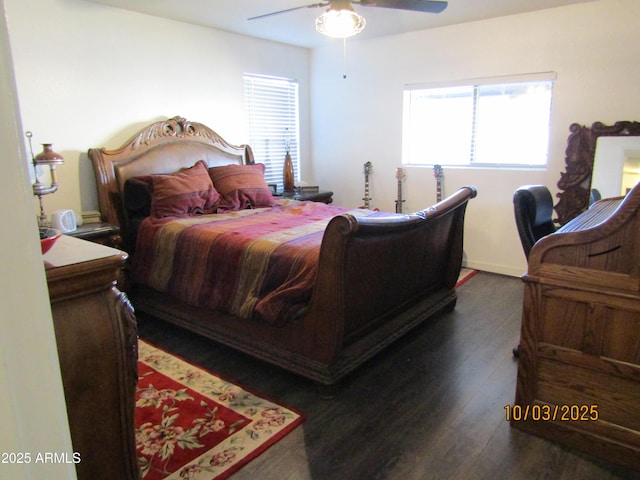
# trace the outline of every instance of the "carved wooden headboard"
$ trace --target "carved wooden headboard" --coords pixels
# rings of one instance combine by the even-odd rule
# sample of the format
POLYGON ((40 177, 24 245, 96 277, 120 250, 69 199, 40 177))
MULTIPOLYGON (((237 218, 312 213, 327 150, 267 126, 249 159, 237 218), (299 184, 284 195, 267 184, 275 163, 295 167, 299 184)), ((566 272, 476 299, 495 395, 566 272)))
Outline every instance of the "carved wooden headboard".
POLYGON ((209 127, 202 124, 188 121, 184 118, 177 116, 164 121, 156 122, 142 129, 121 147, 117 149, 93 148, 87 152, 93 164, 96 181, 102 221, 119 226, 123 217, 122 195, 125 182, 132 177, 151 174, 172 173, 195 164, 198 160, 205 160, 210 167, 231 164, 254 164, 252 149, 247 145, 231 145, 209 127))

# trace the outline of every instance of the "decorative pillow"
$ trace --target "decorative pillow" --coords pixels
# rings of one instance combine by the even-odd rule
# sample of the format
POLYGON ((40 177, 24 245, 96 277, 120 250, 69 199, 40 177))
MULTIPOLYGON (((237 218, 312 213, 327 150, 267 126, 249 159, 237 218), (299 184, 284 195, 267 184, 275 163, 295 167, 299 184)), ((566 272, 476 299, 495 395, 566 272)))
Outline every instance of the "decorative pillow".
POLYGON ((214 187, 212 181, 207 172, 207 165, 202 159, 192 167, 184 169, 172 174, 162 174, 150 175, 151 181, 151 216, 158 218, 199 214, 215 212, 220 196, 214 187))
POLYGON ((233 210, 237 210, 249 208, 274 206, 276 199, 272 196, 271 191, 264 178, 265 165, 261 164, 238 165, 230 165, 210 168, 209 172, 215 188, 223 198, 220 204, 220 209, 233 210))
POLYGON ((135 240, 139 226, 145 218, 149 216, 151 212, 151 176, 130 177, 125 183, 123 193, 124 201, 123 201, 126 214, 126 225, 122 225, 121 232, 127 252, 132 253, 135 247, 135 240))
POLYGON ((127 212, 135 212, 137 215, 145 217, 150 215, 151 207, 151 188, 152 180, 150 175, 134 177, 128 179, 125 183, 123 192, 124 200, 123 202, 127 212))

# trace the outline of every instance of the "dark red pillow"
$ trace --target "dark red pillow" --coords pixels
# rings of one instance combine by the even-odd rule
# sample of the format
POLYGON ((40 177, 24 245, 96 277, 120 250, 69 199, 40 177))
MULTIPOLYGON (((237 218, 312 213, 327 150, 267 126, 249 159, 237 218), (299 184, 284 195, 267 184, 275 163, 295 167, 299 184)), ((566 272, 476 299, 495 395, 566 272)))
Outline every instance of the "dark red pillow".
POLYGON ((269 207, 274 205, 276 200, 272 195, 271 191, 264 178, 264 164, 236 165, 231 165, 209 168, 209 174, 215 188, 223 198, 219 205, 219 209, 234 210, 261 207, 269 207))
POLYGON ((214 187, 207 170, 207 164, 201 159, 192 167, 170 174, 162 174, 150 175, 151 183, 151 216, 158 218, 191 215, 215 212, 221 196, 214 187))

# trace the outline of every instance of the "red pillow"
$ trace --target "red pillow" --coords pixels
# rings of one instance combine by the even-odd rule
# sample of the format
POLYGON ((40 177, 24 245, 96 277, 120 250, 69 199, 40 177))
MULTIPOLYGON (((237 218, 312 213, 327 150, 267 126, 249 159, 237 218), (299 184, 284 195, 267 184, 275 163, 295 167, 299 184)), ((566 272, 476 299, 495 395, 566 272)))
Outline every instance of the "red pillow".
POLYGON ((209 174, 213 182, 215 188, 223 198, 220 204, 220 209, 236 210, 259 207, 269 207, 274 205, 276 200, 272 195, 271 191, 264 178, 265 165, 261 164, 241 165, 232 164, 227 166, 213 167, 209 169, 209 174))
POLYGON ((211 213, 216 210, 220 195, 215 189, 207 171, 207 165, 202 159, 192 167, 184 169, 172 174, 161 174, 151 175, 151 216, 157 218, 211 213))

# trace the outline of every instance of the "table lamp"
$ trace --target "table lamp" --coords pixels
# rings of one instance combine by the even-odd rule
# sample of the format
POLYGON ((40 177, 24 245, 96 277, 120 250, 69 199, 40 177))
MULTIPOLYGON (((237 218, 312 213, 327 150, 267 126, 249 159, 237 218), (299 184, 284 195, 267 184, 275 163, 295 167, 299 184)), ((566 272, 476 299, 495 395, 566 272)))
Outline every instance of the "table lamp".
POLYGON ((52 144, 42 144, 43 148, 42 152, 35 156, 33 154, 33 150, 31 140, 33 132, 27 131, 25 136, 28 138, 33 167, 34 167, 35 182, 33 184, 33 194, 38 197, 40 209, 40 214, 38 220, 39 226, 47 226, 48 222, 47 217, 44 212, 42 196, 53 193, 57 190, 58 186, 56 175, 56 165, 60 165, 64 163, 63 157, 52 149, 52 144), (39 166, 49 166, 51 178, 51 182, 50 186, 46 186, 39 181, 37 167, 39 166))

